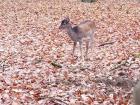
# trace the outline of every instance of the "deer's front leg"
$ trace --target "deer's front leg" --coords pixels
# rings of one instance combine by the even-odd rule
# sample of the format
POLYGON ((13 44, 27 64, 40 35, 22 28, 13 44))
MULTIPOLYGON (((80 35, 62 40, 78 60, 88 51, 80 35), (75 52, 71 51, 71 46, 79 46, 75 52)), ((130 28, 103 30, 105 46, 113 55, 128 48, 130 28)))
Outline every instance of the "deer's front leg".
POLYGON ((74 58, 75 49, 77 44, 77 43, 78 42, 74 42, 73 47, 73 53, 72 54, 74 58))

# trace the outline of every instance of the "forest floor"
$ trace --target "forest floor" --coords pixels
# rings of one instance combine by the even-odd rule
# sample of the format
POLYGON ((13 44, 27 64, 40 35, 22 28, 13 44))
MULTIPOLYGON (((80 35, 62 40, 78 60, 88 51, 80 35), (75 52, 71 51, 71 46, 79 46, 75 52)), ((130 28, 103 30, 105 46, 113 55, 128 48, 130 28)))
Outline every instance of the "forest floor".
MULTIPOLYGON (((0 105, 133 105, 132 97, 133 87, 140 78, 140 2, 137 0, 99 0, 94 3, 84 3, 79 0, 0 0, 0 105), (78 24, 85 20, 94 20, 97 28, 94 37, 94 50, 88 54, 89 60, 85 61, 83 65, 79 64, 81 58, 75 59, 71 56, 73 43, 72 42, 66 33, 58 28, 62 19, 67 16, 70 18, 73 25, 78 24)), ((77 45, 76 53, 79 57, 79 49, 77 45)))

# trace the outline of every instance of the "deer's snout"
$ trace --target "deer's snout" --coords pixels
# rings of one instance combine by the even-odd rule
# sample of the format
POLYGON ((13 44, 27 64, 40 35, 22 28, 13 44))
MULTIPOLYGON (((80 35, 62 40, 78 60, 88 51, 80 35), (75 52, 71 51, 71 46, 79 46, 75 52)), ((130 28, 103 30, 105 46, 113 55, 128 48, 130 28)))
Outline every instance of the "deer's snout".
POLYGON ((64 29, 65 28, 62 24, 61 26, 60 24, 59 29, 64 29))
POLYGON ((59 29, 62 29, 62 26, 60 24, 59 29))

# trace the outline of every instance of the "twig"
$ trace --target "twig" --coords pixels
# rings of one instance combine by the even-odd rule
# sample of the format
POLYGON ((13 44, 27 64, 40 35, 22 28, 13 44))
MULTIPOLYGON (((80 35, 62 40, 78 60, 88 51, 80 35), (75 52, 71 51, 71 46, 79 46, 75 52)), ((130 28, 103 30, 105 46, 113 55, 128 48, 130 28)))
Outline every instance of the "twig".
POLYGON ((107 42, 109 43, 104 43, 99 45, 99 47, 104 46, 109 44, 113 44, 115 42, 107 42))
POLYGON ((59 64, 55 62, 50 63, 55 67, 61 68, 63 67, 59 64))
POLYGON ((3 73, 5 70, 5 68, 6 64, 5 66, 6 59, 0 62, 0 68, 2 68, 3 73))
POLYGON ((49 100, 52 101, 57 104, 60 105, 67 105, 69 104, 60 99, 52 97, 47 97, 51 99, 49 100))

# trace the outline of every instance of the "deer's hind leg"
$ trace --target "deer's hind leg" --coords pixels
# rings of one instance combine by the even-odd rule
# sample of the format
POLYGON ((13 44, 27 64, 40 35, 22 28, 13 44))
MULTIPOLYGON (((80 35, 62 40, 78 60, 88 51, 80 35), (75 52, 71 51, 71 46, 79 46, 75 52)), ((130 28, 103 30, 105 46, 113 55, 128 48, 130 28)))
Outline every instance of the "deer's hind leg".
POLYGON ((86 40, 86 49, 85 56, 85 60, 89 59, 88 58, 88 54, 89 46, 89 40, 86 40))
POLYGON ((89 42, 90 42, 89 46, 91 50, 90 55, 90 59, 88 60, 93 60, 93 48, 94 42, 93 44, 94 40, 93 42, 94 35, 94 31, 92 32, 91 32, 89 36, 90 38, 89 42))
POLYGON ((84 62, 83 49, 82 44, 82 40, 80 40, 79 43, 80 48, 81 58, 82 62, 84 62))
POLYGON ((73 47, 73 51, 72 54, 74 58, 75 55, 75 51, 77 43, 78 42, 74 42, 73 47))
POLYGON ((90 43, 91 53, 93 53, 93 37, 94 33, 93 31, 90 35, 90 43))

